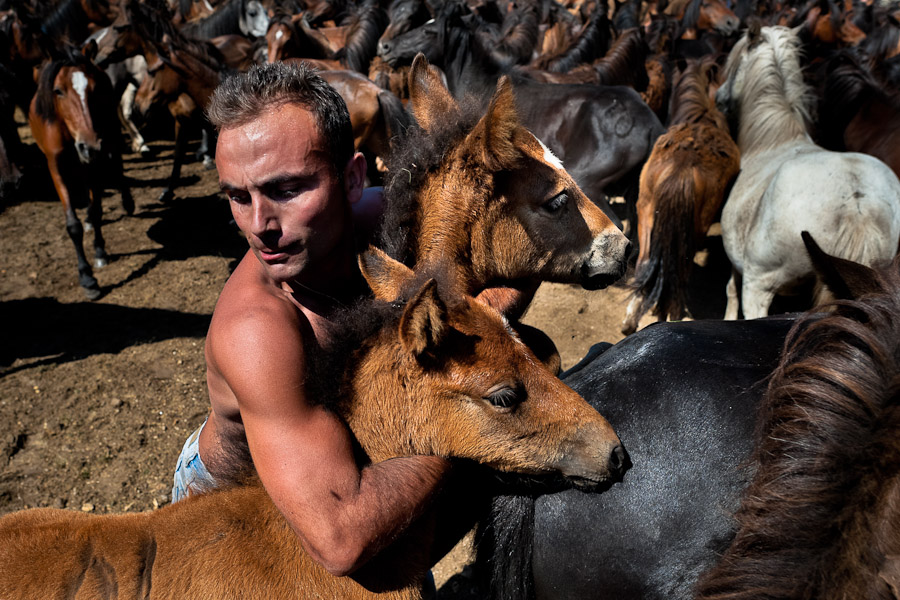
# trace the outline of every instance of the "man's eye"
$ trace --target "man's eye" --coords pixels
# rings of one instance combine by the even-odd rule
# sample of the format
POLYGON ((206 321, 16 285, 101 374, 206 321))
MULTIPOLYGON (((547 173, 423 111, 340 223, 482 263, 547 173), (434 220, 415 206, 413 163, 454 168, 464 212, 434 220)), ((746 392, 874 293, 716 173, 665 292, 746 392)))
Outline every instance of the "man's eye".
POLYGON ((249 196, 232 192, 225 192, 225 196, 229 202, 240 204, 244 204, 248 203, 250 199, 249 196))

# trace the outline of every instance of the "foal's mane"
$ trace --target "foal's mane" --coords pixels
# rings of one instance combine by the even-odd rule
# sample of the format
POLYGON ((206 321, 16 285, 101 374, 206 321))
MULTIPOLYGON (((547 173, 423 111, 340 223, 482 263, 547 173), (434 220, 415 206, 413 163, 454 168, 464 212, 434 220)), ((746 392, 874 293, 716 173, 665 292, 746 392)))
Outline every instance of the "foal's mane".
POLYGON ((440 171, 450 150, 461 142, 478 121, 480 115, 477 109, 464 101, 465 108, 461 108, 457 114, 450 114, 441 122, 436 124, 427 132, 416 124, 399 133, 401 138, 394 145, 388 163, 389 169, 384 181, 385 211, 379 236, 379 245, 389 256, 412 267, 415 257, 410 254, 415 239, 419 233, 415 227, 419 206, 417 195, 429 176, 440 171))
POLYGON ((746 34, 737 42, 729 55, 725 70, 726 85, 730 84, 731 78, 739 67, 746 70, 741 97, 736 99, 740 106, 738 142, 744 152, 751 148, 755 150, 773 148, 784 142, 807 135, 812 97, 808 87, 804 80, 800 60, 800 42, 796 35, 788 28, 777 26, 763 27, 753 40, 746 34))
POLYGON ((718 566, 704 576, 700 584, 700 599, 773 598, 813 598, 894 599, 887 584, 880 577, 888 560, 897 561, 900 522, 877 512, 888 504, 879 499, 894 497, 889 509, 896 512, 897 478, 900 468, 900 268, 900 258, 895 258, 891 266, 876 275, 884 292, 867 294, 857 301, 839 301, 829 316, 808 314, 799 320, 788 336, 780 364, 774 372, 761 407, 753 464, 758 468, 736 516, 740 530, 718 566))

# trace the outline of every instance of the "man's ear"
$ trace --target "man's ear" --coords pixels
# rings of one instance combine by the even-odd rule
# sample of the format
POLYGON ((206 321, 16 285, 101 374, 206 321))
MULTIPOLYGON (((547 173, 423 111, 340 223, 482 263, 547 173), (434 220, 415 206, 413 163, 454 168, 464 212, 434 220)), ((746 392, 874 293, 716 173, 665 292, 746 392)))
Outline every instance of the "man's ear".
POLYGON ((356 152, 348 162, 344 170, 343 176, 344 190, 348 199, 351 204, 358 202, 362 195, 363 190, 365 186, 365 181, 367 170, 367 164, 365 158, 362 153, 356 152))

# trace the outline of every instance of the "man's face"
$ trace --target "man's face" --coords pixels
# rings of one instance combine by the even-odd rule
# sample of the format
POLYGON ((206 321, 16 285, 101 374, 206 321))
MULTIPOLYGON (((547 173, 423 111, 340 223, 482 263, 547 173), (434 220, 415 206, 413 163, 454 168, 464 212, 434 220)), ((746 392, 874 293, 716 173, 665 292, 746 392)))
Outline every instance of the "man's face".
POLYGON ((296 105, 286 104, 243 126, 222 130, 217 142, 216 160, 221 188, 229 200, 235 221, 248 240, 250 247, 275 282, 302 281, 305 277, 325 274, 334 251, 344 251, 338 247, 350 226, 350 210, 346 195, 331 164, 327 148, 310 112, 296 105))

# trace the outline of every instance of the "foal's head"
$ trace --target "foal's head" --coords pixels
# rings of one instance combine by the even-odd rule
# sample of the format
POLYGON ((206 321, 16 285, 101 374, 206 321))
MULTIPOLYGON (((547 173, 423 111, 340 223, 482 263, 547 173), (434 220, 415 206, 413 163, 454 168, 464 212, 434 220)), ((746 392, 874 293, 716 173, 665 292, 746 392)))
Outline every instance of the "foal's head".
POLYGON ((383 243, 390 253, 410 264, 449 263, 467 293, 474 293, 494 284, 531 279, 578 283, 591 290, 607 286, 623 275, 630 246, 626 238, 596 205, 588 199, 552 152, 519 122, 511 83, 502 78, 485 114, 478 119, 455 102, 436 71, 420 56, 410 70, 410 93, 413 112, 419 125, 390 162, 391 171, 386 186, 389 207, 385 222, 383 243))
POLYGON ((520 473, 562 475, 577 486, 589 487, 620 478, 626 467, 626 454, 609 423, 579 396, 542 365, 497 311, 469 297, 460 296, 439 273, 435 279, 415 272, 374 249, 361 258, 361 267, 377 298, 391 303, 381 303, 379 319, 363 316, 365 322, 386 322, 377 334, 366 334, 361 351, 353 355, 349 389, 341 396, 350 402, 341 410, 369 457, 376 461, 399 455, 430 454, 469 459, 498 469, 520 473))

